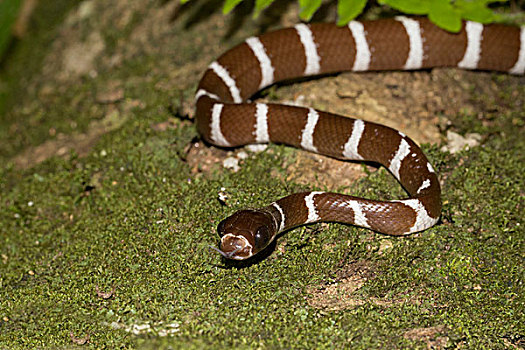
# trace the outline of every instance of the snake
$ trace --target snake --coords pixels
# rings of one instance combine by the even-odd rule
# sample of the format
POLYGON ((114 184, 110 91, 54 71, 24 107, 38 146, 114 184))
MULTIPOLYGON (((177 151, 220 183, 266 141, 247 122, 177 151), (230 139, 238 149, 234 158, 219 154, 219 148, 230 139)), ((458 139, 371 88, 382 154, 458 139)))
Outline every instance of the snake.
POLYGON ((346 161, 362 161, 373 162, 385 167, 398 181, 408 194, 407 198, 386 201, 361 198, 334 192, 312 191, 291 194, 262 208, 239 210, 220 222, 217 229, 220 239, 220 248, 215 248, 225 259, 242 260, 251 258, 267 248, 280 233, 302 225, 320 222, 335 222, 367 228, 380 233, 398 236, 423 231, 435 225, 440 219, 442 205, 440 183, 436 172, 419 146, 403 132, 375 123, 308 108, 280 104, 253 102, 249 100, 255 93, 278 82, 348 71, 416 70, 437 67, 458 67, 463 69, 495 71, 523 75, 525 68, 525 27, 463 21, 460 32, 454 33, 443 30, 425 18, 399 16, 394 18, 366 21, 352 21, 343 27, 328 23, 298 24, 293 27, 280 29, 251 37, 224 53, 209 65, 198 85, 195 96, 196 106, 195 118, 197 131, 206 143, 223 148, 232 148, 250 144, 276 143, 283 144, 346 161))

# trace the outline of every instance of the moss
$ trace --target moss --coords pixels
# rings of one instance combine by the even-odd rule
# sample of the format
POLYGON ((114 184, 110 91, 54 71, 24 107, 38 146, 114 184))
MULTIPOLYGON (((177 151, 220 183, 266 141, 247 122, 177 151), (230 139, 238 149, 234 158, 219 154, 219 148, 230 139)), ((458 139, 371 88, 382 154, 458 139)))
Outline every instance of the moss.
MULTIPOLYGON (((287 188, 268 173, 280 164, 284 147, 272 146, 271 151, 247 160, 239 174, 220 173, 207 180, 195 178, 177 155, 181 150, 171 146, 171 141, 181 135, 195 135, 191 127, 182 127, 174 132, 153 133, 145 122, 136 121, 104 138, 88 158, 67 160, 52 159, 28 172, 2 199, 2 317, 6 317, 0 341, 10 347, 65 346, 71 343, 71 334, 80 337, 89 333, 92 346, 117 344, 150 347, 172 344, 300 347, 325 347, 350 341, 358 347, 404 347, 412 344, 402 336, 406 329, 445 324, 450 342, 490 348, 501 346, 503 339, 517 338, 523 331, 521 316, 517 311, 523 303, 523 291, 518 279, 524 273, 519 252, 522 246, 519 182, 524 169, 518 154, 524 149, 519 137, 504 139, 495 135, 482 147, 451 157, 432 148, 429 153, 444 160, 436 162, 446 171, 444 223, 412 239, 397 239, 389 253, 378 256, 368 246, 375 233, 331 223, 330 229, 312 233, 312 228, 301 228, 288 233, 279 243, 286 242, 284 253, 275 252, 269 258, 247 268, 227 268, 206 247, 217 242, 213 231, 218 219, 241 207, 262 205, 298 187, 287 188), (408 301, 391 307, 368 304, 343 312, 329 312, 309 307, 304 298, 306 287, 330 281, 345 255, 347 259, 373 259, 380 265, 378 274, 361 292, 363 296, 391 299, 403 294, 408 301), (138 337, 107 326, 113 322, 127 324, 150 322, 177 322, 180 327, 174 338, 157 338, 154 333, 138 337), (234 200, 229 208, 219 206, 216 193, 224 186, 234 200), (106 300, 97 291, 111 292, 115 292, 106 300), (326 242, 335 243, 330 250, 325 249, 326 242)), ((381 195, 397 188, 385 171, 372 174, 360 184, 359 193, 381 195)))

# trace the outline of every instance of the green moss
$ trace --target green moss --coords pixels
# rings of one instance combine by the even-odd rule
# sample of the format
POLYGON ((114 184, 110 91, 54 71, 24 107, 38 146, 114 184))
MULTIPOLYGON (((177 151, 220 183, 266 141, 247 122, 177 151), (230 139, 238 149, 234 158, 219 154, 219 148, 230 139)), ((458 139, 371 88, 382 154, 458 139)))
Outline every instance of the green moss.
MULTIPOLYGON (((0 343, 11 347, 60 346, 71 344, 71 333, 80 338, 89 333, 92 346, 118 344, 151 347, 179 344, 237 346, 328 347, 350 341, 358 347, 404 347, 413 344, 402 336, 407 329, 445 324, 450 343, 465 343, 470 347, 499 347, 504 339, 512 339, 523 333, 521 314, 516 312, 523 303, 523 291, 518 276, 524 275, 519 252, 523 245, 520 215, 519 182, 523 167, 518 155, 523 146, 518 138, 491 137, 483 147, 451 157, 434 149, 427 149, 446 172, 444 223, 412 239, 395 239, 392 250, 380 256, 370 252, 368 236, 379 236, 365 231, 337 224, 315 233, 309 228, 295 229, 280 240, 286 242, 285 253, 274 252, 272 256, 246 269, 226 268, 206 246, 216 244, 214 228, 218 220, 238 208, 263 205, 299 187, 284 188, 281 182, 269 175, 271 169, 278 168, 285 148, 280 146, 246 161, 239 174, 219 173, 208 180, 194 177, 171 144, 172 139, 195 134, 191 127, 183 126, 173 132, 152 132, 146 122, 134 121, 103 139, 89 157, 67 161, 52 159, 30 171, 4 196, 0 209, 2 226, 2 316, 9 319, 3 322, 0 343), (341 313, 314 309, 305 302, 305 289, 331 279, 344 256, 347 260, 374 260, 379 266, 376 277, 361 290, 361 296, 395 299, 400 295, 418 301, 383 307, 369 303, 341 313), (174 322, 180 325, 174 338, 157 338, 154 333, 138 337, 107 326, 113 322, 132 324, 174 322), (232 198, 231 207, 220 207, 216 193, 224 186, 232 198), (109 292, 115 290, 109 300, 97 295, 97 291, 109 292), (323 248, 328 242, 336 244, 329 250, 323 248)), ((357 193, 380 196, 398 187, 384 170, 365 178, 357 193)))

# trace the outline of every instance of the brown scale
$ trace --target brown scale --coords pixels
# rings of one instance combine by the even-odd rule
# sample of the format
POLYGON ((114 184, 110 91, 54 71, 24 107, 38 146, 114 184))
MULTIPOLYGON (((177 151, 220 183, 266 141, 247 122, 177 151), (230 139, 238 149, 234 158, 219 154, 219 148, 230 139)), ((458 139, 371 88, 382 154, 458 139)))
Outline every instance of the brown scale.
POLYGON ((307 121, 308 109, 297 107, 287 106, 272 104, 268 104, 268 128, 271 139, 272 142, 285 144, 296 147, 300 147, 302 131, 307 121))
POLYGON ((230 142, 232 146, 238 146, 253 143, 255 140, 254 134, 255 126, 255 112, 256 108, 254 104, 244 104, 240 105, 224 105, 221 121, 221 129, 226 139, 232 141, 230 142), (238 121, 242 120, 242 122, 238 121))
POLYGON ((304 198, 311 192, 305 192, 301 193, 297 193, 287 196, 276 201, 276 204, 280 206, 283 210, 285 214, 285 229, 292 228, 305 223, 308 217, 308 210, 305 204, 304 198), (289 208, 294 208, 294 210, 289 210, 289 208))
POLYGON ((319 153, 331 156, 335 158, 342 159, 344 158, 342 154, 345 145, 351 135, 353 128, 355 119, 349 118, 340 118, 342 117, 331 113, 319 112, 319 119, 314 132, 314 145, 319 151, 319 153))
POLYGON ((454 34, 438 28, 428 20, 419 19, 420 29, 422 35, 424 52, 423 65, 424 68, 435 67, 457 66, 463 57, 467 46, 467 37, 464 26, 459 33, 454 34))
MULTIPOLYGON (((214 71, 209 68, 205 73, 199 85, 199 89, 202 89, 208 92, 212 92, 219 97, 222 102, 233 102, 233 98, 231 95, 230 91, 220 78, 216 75, 214 71)), ((198 112, 197 115, 201 115, 198 112)), ((196 107, 199 108, 199 106, 196 107)))
POLYGON ((373 22, 363 22, 366 33, 367 42, 369 43, 369 49, 372 55, 369 70, 386 70, 399 69, 403 67, 408 56, 409 50, 409 38, 401 22, 389 20, 382 20, 373 22))
POLYGON ((259 63, 253 52, 246 43, 242 43, 232 50, 228 51, 220 57, 217 61, 221 66, 227 68, 228 72, 235 82, 241 93, 241 98, 245 99, 251 96, 255 92, 257 91, 258 85, 261 79, 261 73, 259 67, 259 63))
POLYGON ((515 43, 520 41, 520 33, 517 27, 509 27, 498 25, 488 25, 484 27, 483 34, 483 39, 481 43, 481 58, 478 64, 478 69, 489 70, 500 70, 507 71, 511 69, 517 60, 519 55, 519 48, 516 47, 515 43))
POLYGON ((313 24, 311 28, 315 40, 317 44, 317 50, 320 57, 321 65, 323 73, 337 72, 349 69, 352 65, 356 54, 355 43, 348 26, 338 27, 328 24, 320 24, 313 24))
POLYGON ((272 63, 274 70, 274 81, 281 81, 302 76, 306 66, 306 58, 304 55, 304 49, 296 30, 293 28, 287 28, 278 31, 264 34, 259 37, 272 63))

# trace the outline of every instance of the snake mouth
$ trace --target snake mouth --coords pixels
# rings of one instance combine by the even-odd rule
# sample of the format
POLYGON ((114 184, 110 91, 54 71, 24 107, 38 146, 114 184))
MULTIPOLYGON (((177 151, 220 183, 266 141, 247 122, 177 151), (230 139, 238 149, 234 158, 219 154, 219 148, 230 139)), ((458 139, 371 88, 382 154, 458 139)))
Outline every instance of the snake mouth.
POLYGON ((235 235, 230 233, 225 235, 221 238, 221 245, 220 249, 214 247, 210 247, 219 253, 224 257, 228 259, 239 260, 243 260, 253 256, 253 247, 245 237, 241 235, 235 235))

